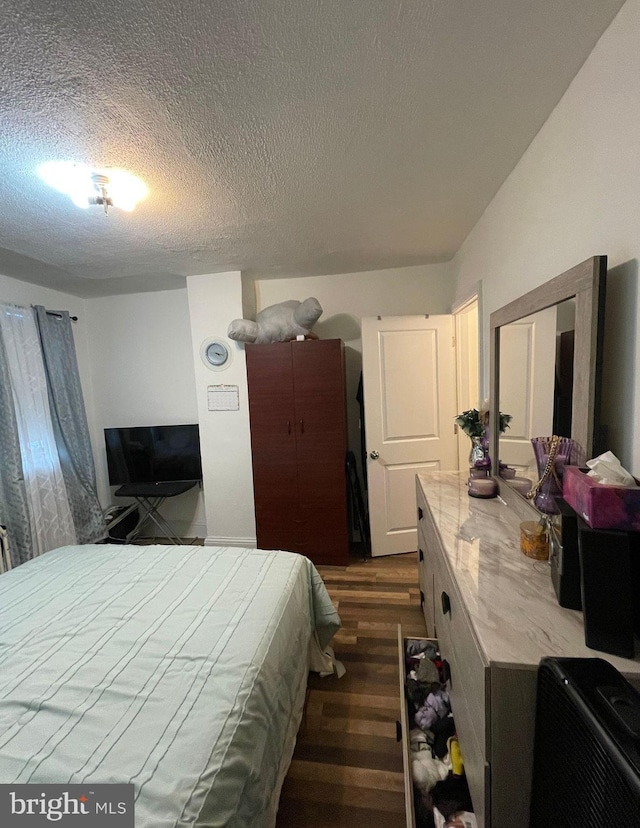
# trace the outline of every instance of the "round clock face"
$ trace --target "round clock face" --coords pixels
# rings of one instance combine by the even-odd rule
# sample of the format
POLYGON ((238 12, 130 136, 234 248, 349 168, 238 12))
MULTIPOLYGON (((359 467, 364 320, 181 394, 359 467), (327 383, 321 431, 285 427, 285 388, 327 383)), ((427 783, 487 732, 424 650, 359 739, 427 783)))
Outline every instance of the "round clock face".
POLYGON ((203 341, 200 351, 201 357, 205 365, 212 370, 222 370, 228 366, 231 360, 232 353, 226 342, 220 338, 212 338, 203 341))
POLYGON ((214 342, 209 345, 206 350, 206 356, 208 360, 212 365, 217 366, 223 365, 228 358, 228 352, 225 346, 219 342, 214 342))

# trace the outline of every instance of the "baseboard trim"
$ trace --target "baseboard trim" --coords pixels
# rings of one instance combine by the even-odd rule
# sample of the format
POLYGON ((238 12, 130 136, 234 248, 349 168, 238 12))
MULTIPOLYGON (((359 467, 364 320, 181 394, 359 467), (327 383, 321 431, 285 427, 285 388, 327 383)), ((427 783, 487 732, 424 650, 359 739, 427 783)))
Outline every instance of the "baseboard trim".
MULTIPOLYGON (((176 536, 180 538, 206 538, 207 532, 207 527, 205 522, 193 522, 179 519, 175 520, 167 519, 167 522, 176 536)), ((152 520, 148 519, 143 526, 144 534, 154 537, 162 537, 163 535, 161 531, 152 520)))
POLYGON ((206 536, 204 542, 204 546, 213 546, 247 548, 256 548, 257 542, 256 537, 247 537, 245 538, 239 537, 206 536))

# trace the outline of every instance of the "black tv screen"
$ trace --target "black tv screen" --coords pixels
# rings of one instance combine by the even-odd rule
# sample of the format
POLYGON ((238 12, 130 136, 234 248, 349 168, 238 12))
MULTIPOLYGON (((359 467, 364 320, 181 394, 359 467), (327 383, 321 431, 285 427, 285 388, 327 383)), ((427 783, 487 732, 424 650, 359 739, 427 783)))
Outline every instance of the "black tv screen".
POLYGON ((125 428, 105 428, 105 438, 110 485, 186 481, 200 481, 202 477, 199 432, 198 424, 171 425, 125 428))

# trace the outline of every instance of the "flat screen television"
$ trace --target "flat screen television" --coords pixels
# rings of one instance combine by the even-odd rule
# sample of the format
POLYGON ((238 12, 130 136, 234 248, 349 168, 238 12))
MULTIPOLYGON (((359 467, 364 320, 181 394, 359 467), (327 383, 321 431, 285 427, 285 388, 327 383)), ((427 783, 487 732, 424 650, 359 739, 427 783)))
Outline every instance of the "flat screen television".
POLYGON ((109 479, 110 485, 188 481, 202 481, 199 429, 197 423, 187 425, 170 425, 124 428, 105 428, 105 438, 109 479))

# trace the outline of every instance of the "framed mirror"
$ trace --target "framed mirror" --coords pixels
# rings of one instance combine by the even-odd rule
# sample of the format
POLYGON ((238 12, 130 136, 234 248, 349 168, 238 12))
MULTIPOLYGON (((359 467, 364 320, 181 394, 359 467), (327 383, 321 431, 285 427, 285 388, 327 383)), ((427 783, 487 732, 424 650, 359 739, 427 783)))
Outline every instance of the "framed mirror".
POLYGON ((539 477, 531 443, 531 437, 550 437, 554 434, 573 439, 585 460, 603 451, 600 429, 600 395, 607 256, 594 256, 490 314, 490 451, 493 475, 498 479, 501 493, 506 490, 525 495, 528 479, 533 485, 539 477), (510 428, 500 435, 495 412, 512 414, 510 428), (515 472, 515 477, 510 481, 503 476, 515 472), (505 473, 504 465, 511 469, 505 473))

